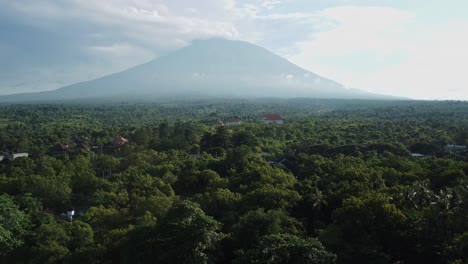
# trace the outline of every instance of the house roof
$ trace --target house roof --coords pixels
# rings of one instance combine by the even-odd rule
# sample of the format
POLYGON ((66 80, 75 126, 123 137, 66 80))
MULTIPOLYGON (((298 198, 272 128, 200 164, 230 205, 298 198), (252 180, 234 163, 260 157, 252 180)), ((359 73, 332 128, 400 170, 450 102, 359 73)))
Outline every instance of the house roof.
POLYGON ((240 122, 241 120, 237 118, 231 118, 227 120, 227 122, 232 123, 236 122, 240 122))
POLYGON ((216 123, 215 121, 215 125, 220 126, 224 126, 224 122, 220 121, 217 121, 216 123))
POLYGON ((81 142, 81 143, 78 144, 78 148, 79 147, 85 150, 90 151, 91 149, 91 147, 81 142))
POLYGON ((128 142, 128 140, 122 137, 119 137, 115 139, 114 142, 115 143, 124 143, 128 142))
POLYGON ((263 119, 266 120, 283 120, 283 118, 278 114, 267 114, 265 115, 264 115, 263 119))
POLYGON ((67 144, 61 144, 60 143, 56 144, 53 148, 54 150, 59 151, 65 151, 69 149, 69 145, 67 144))

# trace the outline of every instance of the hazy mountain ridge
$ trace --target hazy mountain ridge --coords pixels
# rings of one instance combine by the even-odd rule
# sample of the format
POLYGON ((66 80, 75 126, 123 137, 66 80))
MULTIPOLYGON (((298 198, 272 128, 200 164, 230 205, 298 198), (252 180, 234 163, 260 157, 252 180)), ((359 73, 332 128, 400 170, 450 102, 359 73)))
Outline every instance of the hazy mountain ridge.
POLYGON ((116 73, 93 80, 75 84, 52 91, 4 96, 0 97, 0 101, 20 101, 77 99, 114 97, 158 99, 166 97, 229 97, 248 98, 271 97, 287 98, 302 97, 327 98, 394 99, 394 98, 353 89, 347 89, 340 84, 303 69, 281 57, 265 49, 246 42, 217 39, 194 41, 191 45, 164 56, 122 72, 116 73))

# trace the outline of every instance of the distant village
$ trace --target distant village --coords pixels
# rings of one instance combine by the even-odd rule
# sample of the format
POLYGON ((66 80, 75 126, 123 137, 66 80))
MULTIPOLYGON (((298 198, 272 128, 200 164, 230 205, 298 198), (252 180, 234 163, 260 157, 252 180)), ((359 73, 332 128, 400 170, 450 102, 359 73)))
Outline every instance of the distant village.
MULTIPOLYGON (((105 145, 95 146, 89 146, 79 139, 75 140, 74 145, 71 145, 63 143, 59 143, 51 147, 49 154, 53 156, 56 155, 72 154, 78 151, 83 151, 91 153, 93 155, 96 153, 103 153, 103 148, 113 148, 115 149, 123 146, 129 142, 129 140, 117 134, 113 141, 105 145)), ((284 123, 284 118, 279 114, 265 114, 259 121, 264 124, 283 125, 284 123)), ((19 151, 15 152, 5 152, 0 155, 0 162, 5 162, 12 161, 18 158, 25 157, 29 157, 30 153, 19 151)), ((220 127, 225 126, 237 126, 241 125, 243 121, 239 118, 228 118, 226 121, 219 120, 214 123, 214 126, 220 127)), ((466 145, 447 144, 442 150, 453 152, 463 152, 467 150, 466 145)), ((412 157, 418 158, 419 157, 436 156, 435 153, 421 153, 417 151, 412 151, 412 146, 408 146, 412 157)), ((284 161, 276 162, 269 161, 271 165, 275 165, 283 162, 284 161)), ((191 154, 192 157, 198 157, 202 154, 191 154)), ((260 155, 265 155, 265 151, 260 155)))
MULTIPOLYGON (((284 121, 281 115, 277 114, 266 114, 262 117, 261 122, 265 124, 275 124, 280 125, 284 124, 284 121)), ((218 126, 228 126, 241 125, 242 121, 238 118, 230 118, 225 121, 219 120, 213 125, 218 126)))
MULTIPOLYGON (((64 143, 58 143, 52 146, 47 155, 54 156, 67 155, 71 157, 88 152, 91 158, 95 157, 98 153, 102 154, 104 153, 108 154, 118 150, 130 142, 126 137, 133 133, 128 131, 124 134, 116 133, 114 139, 106 144, 95 146, 88 145, 77 136, 72 144, 64 143)), ((444 146, 436 146, 432 144, 420 143, 413 144, 406 147, 413 158, 430 157, 436 157, 440 152, 451 153, 456 155, 467 150, 466 145, 448 144, 444 146)), ((30 157, 36 155, 20 151, 8 152, 0 153, 0 162, 7 163, 19 158, 30 157)), ((265 114, 259 119, 260 123, 271 125, 282 125, 286 122, 280 114, 265 114)), ((273 167, 281 166, 289 162, 285 157, 276 158, 267 151, 263 151, 259 155, 264 157, 268 163, 273 167)), ((239 118, 234 117, 224 120, 219 120, 212 124, 216 127, 233 126, 240 126, 244 122, 239 118)), ((86 208, 78 208, 75 215, 75 209, 71 208, 59 216, 69 221, 73 221, 74 216, 78 216, 83 214, 86 208)), ((193 158, 199 158, 205 154, 197 152, 188 154, 193 158)), ((361 145, 358 147, 367 148, 371 148, 371 145, 361 145)))
MULTIPOLYGON (((123 136, 117 135, 115 139, 107 144, 103 146, 89 146, 79 139, 75 140, 73 145, 66 143, 58 143, 51 147, 49 154, 53 156, 58 155, 70 154, 79 150, 91 153, 103 153, 103 148, 118 148, 128 143, 130 141, 123 136), (95 149, 95 151, 91 150, 95 149)), ((25 157, 29 157, 30 153, 19 151, 14 152, 4 152, 2 156, 0 153, 0 161, 5 162, 12 161, 18 158, 25 157)), ((274 124, 281 125, 285 123, 282 116, 278 114, 265 114, 260 121, 265 124, 274 124)), ((233 126, 242 124, 242 120, 238 118, 228 118, 225 122, 220 120, 214 123, 215 126, 233 126)))

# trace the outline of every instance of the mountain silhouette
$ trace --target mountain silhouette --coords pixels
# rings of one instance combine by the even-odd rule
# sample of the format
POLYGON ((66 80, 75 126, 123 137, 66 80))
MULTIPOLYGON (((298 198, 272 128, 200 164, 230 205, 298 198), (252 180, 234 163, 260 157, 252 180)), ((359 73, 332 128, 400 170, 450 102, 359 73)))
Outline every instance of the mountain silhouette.
POLYGON ((190 45, 141 65, 116 73, 93 80, 71 85, 52 91, 1 96, 0 101, 68 100, 100 98, 143 98, 147 99, 176 98, 182 99, 223 97, 250 98, 276 97, 283 98, 309 97, 313 98, 374 99, 388 99, 392 97, 368 93, 355 89, 348 89, 336 82, 325 78, 306 70, 263 48, 247 42, 221 39, 211 39, 207 40, 196 40, 190 45))

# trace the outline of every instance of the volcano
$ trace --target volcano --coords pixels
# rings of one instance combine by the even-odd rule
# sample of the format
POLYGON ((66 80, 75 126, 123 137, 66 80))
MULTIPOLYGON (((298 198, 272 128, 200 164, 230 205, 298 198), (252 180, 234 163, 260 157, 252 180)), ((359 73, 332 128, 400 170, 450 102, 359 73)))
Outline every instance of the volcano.
POLYGON ((367 99, 391 99, 392 97, 368 93, 357 89, 348 89, 336 82, 304 69, 273 53, 263 48, 247 42, 222 39, 194 40, 191 45, 185 47, 141 65, 116 73, 93 80, 71 85, 52 91, 1 96, 0 101, 43 101, 89 99, 124 98, 160 99, 169 98, 189 99, 194 98, 291 98, 303 97, 316 98, 367 99))

